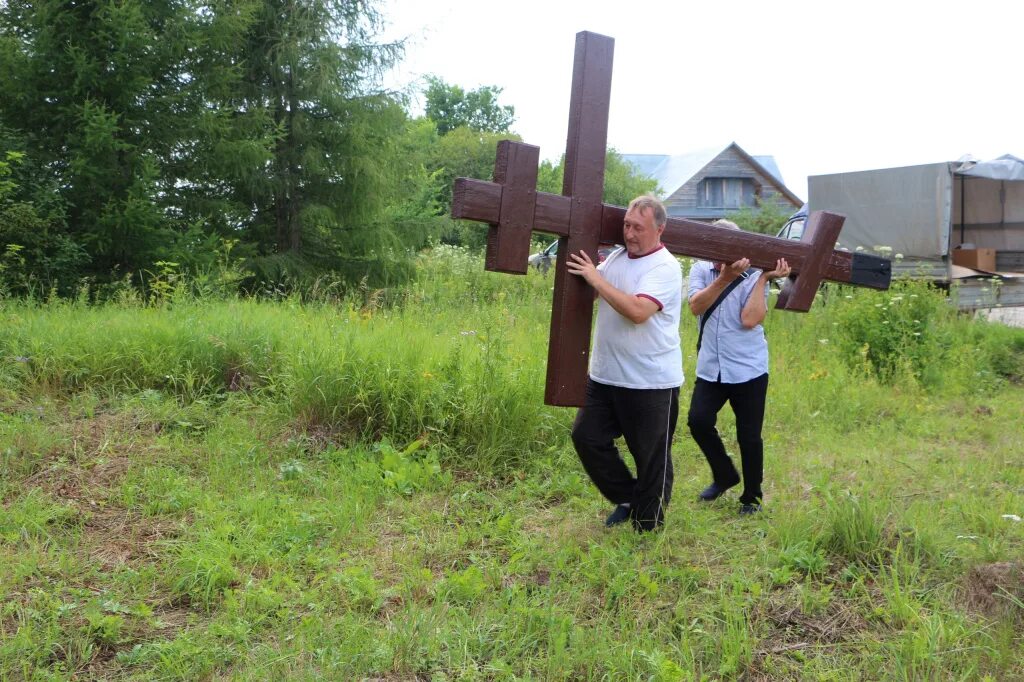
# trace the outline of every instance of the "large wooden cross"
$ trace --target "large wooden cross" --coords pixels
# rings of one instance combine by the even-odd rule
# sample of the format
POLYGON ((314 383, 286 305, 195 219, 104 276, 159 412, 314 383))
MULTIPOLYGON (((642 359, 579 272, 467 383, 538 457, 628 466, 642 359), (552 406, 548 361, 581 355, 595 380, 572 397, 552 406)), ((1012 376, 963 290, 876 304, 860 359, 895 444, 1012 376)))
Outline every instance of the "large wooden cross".
MULTIPOLYGON (((625 208, 602 204, 614 40, 596 33, 580 32, 576 40, 562 196, 537 191, 539 147, 505 140, 498 145, 493 182, 457 177, 453 187, 452 217, 490 223, 485 261, 487 270, 517 274, 526 274, 532 230, 559 235, 545 395, 546 405, 581 406, 584 402, 593 311, 593 290, 582 278, 568 274, 565 255, 585 250, 595 262, 599 243, 621 244, 625 208)), ((670 218, 661 240, 672 253, 723 263, 749 257, 752 266, 767 270, 774 269, 777 258, 786 258, 794 273, 784 287, 776 307, 793 311, 808 311, 822 279, 881 289, 889 288, 891 264, 888 260, 864 254, 833 250, 845 217, 818 210, 809 216, 800 242, 717 227, 702 222, 670 218)))

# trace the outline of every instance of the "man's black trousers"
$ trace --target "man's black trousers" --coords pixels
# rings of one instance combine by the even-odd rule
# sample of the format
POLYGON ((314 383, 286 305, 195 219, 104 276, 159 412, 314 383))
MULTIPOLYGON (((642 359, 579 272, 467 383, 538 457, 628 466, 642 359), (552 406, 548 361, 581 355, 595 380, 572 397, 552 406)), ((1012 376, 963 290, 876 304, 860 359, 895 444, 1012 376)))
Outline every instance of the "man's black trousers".
POLYGON ((652 530, 663 522, 664 511, 670 499, 673 481, 671 446, 678 415, 679 388, 659 389, 632 389, 612 386, 588 380, 585 406, 579 410, 572 431, 573 444, 584 467, 598 489, 607 499, 616 504, 629 503, 633 526, 641 530, 652 530), (633 477, 613 441, 622 436, 636 464, 637 476, 633 477))
POLYGON ((688 415, 688 425, 694 438, 710 465, 714 482, 723 488, 732 486, 739 482, 739 475, 727 453, 716 427, 718 413, 728 400, 735 415, 737 438, 741 456, 744 488, 739 501, 744 504, 759 504, 762 497, 763 461, 763 449, 762 430, 768 384, 768 373, 746 382, 731 384, 696 379, 688 415))

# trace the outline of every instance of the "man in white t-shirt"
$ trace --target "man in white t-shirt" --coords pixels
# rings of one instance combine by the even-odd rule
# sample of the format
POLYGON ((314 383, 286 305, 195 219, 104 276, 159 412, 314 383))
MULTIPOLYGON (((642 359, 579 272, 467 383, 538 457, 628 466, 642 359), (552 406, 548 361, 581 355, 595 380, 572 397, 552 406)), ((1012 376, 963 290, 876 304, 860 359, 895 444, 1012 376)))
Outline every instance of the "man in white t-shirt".
POLYGON ((630 520, 637 531, 653 530, 663 523, 665 509, 671 497, 673 472, 670 447, 677 421, 679 389, 683 382, 679 327, 683 294, 681 265, 660 241, 667 219, 665 207, 652 196, 634 198, 627 209, 623 231, 625 247, 614 252, 598 267, 584 252, 567 255, 568 272, 582 277, 594 288, 598 298, 597 320, 584 407, 579 410, 572 431, 573 443, 585 469, 601 493, 617 506, 605 522, 608 527, 630 520), (613 441, 622 435, 636 464, 637 476, 630 472, 613 441))

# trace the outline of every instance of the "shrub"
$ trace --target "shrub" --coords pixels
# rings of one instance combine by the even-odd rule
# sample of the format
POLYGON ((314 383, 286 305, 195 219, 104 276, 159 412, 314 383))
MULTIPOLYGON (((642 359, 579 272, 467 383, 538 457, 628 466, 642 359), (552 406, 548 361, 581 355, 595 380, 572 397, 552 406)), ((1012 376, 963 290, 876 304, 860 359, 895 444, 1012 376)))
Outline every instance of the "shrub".
POLYGON ((894 282, 890 290, 884 293, 862 289, 842 291, 843 296, 832 296, 831 301, 838 301, 828 316, 835 325, 834 343, 851 367, 860 369, 886 383, 908 375, 926 385, 939 383, 950 352, 954 345, 953 330, 956 312, 946 301, 944 295, 929 283, 919 280, 902 279, 894 282))

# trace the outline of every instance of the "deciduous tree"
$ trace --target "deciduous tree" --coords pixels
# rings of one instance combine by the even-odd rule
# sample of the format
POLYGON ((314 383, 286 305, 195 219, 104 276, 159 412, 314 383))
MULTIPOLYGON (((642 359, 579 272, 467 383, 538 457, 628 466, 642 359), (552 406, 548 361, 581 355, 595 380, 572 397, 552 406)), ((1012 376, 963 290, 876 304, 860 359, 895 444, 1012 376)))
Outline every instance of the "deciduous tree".
POLYGON ((468 91, 457 85, 449 85, 437 76, 427 78, 428 85, 425 94, 425 115, 435 122, 439 134, 443 136, 461 127, 465 127, 479 132, 500 133, 508 133, 515 120, 514 106, 508 105, 500 105, 497 101, 503 89, 496 86, 484 86, 468 91))

